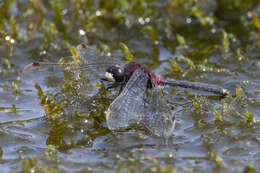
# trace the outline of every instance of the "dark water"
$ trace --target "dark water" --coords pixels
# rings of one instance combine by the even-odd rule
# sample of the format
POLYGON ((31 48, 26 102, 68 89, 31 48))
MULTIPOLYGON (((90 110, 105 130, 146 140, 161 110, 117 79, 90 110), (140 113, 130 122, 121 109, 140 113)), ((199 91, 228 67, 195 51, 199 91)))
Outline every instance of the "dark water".
POLYGON ((37 0, 10 0, 0 2, 0 160, 0 172, 72 172, 76 171, 89 172, 215 172, 258 172, 260 168, 260 55, 260 2, 252 0, 246 2, 241 0, 227 1, 222 0, 184 1, 173 0, 164 2, 143 0, 131 1, 94 1, 82 0, 78 1, 60 0, 49 2, 37 0), (111 132, 104 126, 105 110, 116 96, 116 92, 105 92, 101 85, 94 86, 84 77, 76 78, 69 72, 63 72, 57 69, 49 69, 49 71, 22 71, 27 64, 37 61, 48 61, 55 62, 63 57, 72 62, 70 48, 83 42, 123 60, 124 54, 118 43, 123 42, 134 56, 134 60, 143 63, 157 74, 165 78, 210 83, 224 87, 231 91, 232 96, 222 99, 211 94, 178 88, 163 88, 165 96, 177 119, 176 128, 172 137, 167 141, 150 136, 141 129, 133 128, 123 132, 111 132), (43 92, 41 96, 39 86, 43 92))

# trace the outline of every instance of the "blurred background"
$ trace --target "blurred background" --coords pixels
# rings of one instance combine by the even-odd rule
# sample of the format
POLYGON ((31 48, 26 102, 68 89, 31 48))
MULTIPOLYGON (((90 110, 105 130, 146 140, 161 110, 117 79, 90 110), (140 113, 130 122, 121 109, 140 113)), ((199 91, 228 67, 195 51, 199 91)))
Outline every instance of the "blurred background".
POLYGON ((54 0, 50 1, 38 0, 1 0, 0 5, 0 170, 4 172, 121 172, 239 172, 249 173, 260 171, 260 57, 260 2, 256 0, 140 0, 54 0), (75 47, 82 42, 112 57, 123 59, 131 54, 134 60, 142 63, 157 74, 165 78, 209 83, 219 85, 231 91, 232 96, 222 99, 213 95, 177 88, 165 88, 165 97, 172 108, 177 120, 173 137, 165 144, 162 140, 145 133, 140 129, 134 128, 118 133, 110 131, 104 126, 105 117, 104 113, 111 102, 116 96, 116 92, 106 92, 103 85, 90 86, 86 76, 75 79, 70 71, 61 71, 55 68, 47 71, 23 71, 24 67, 32 62, 45 61, 51 62, 64 61, 75 61, 75 47))

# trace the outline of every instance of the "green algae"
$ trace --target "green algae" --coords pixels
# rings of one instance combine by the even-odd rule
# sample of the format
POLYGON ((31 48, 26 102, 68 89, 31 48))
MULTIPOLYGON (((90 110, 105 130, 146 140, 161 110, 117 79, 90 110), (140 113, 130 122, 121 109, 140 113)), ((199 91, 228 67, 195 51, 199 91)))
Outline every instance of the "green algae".
POLYGON ((10 69, 11 68, 11 64, 9 60, 5 58, 2 59, 3 64, 6 69, 10 69))
POLYGON ((130 51, 129 49, 124 43, 120 42, 119 45, 120 47, 123 51, 125 55, 125 60, 128 61, 132 61, 133 60, 133 56, 130 51))
POLYGON ((49 119, 55 119, 61 117, 62 113, 64 110, 62 106, 60 104, 58 100, 56 100, 55 96, 53 94, 49 93, 44 93, 39 85, 35 85, 36 90, 37 89, 41 107, 42 107, 45 112, 46 117, 49 119))
POLYGON ((47 166, 42 166, 38 165, 38 158, 36 157, 29 157, 22 160, 22 165, 20 173, 36 172, 43 173, 62 173, 66 171, 62 171, 56 168, 52 168, 47 166))
MULTIPOLYGON (((29 157, 24 159, 18 158, 21 162, 21 172, 64 172, 55 167, 59 165, 64 166, 63 159, 70 158, 69 154, 65 157, 58 152, 70 153, 80 148, 87 149, 97 145, 96 140, 101 143, 101 149, 94 148, 91 156, 85 155, 88 159, 83 165, 91 161, 93 155, 99 158, 102 165, 89 167, 95 169, 101 166, 103 171, 110 168, 111 159, 116 166, 110 170, 121 172, 193 172, 219 172, 221 167, 231 173, 234 169, 238 172, 257 172, 259 168, 257 159, 257 136, 259 132, 259 92, 257 88, 259 72, 259 17, 258 2, 254 0, 215 0, 204 2, 192 0, 181 0, 161 1, 137 0, 131 1, 121 0, 105 1, 101 0, 93 1, 86 0, 68 1, 63 0, 47 1, 32 0, 28 1, 0 1, 0 45, 1 56, 0 71, 1 81, 0 88, 2 103, 0 112, 2 120, 11 121, 8 127, 1 124, 1 136, 15 136, 12 142, 30 147, 37 151, 30 143, 34 143, 31 138, 17 134, 15 130, 28 126, 27 118, 32 114, 36 117, 42 114, 45 118, 37 125, 42 128, 47 126, 43 133, 35 134, 30 131, 40 131, 40 129, 27 130, 33 134, 33 138, 38 135, 47 136, 40 143, 47 149, 41 155, 56 166, 52 167, 47 163, 43 164, 29 152, 29 157), (228 88, 235 97, 229 96, 221 100, 213 96, 194 96, 192 91, 184 92, 178 89, 166 89, 167 97, 172 107, 183 110, 175 117, 178 121, 173 142, 179 144, 179 152, 175 152, 172 147, 164 152, 174 152, 176 156, 173 162, 167 163, 160 157, 161 149, 155 147, 145 148, 140 156, 132 151, 111 152, 108 146, 113 145, 108 142, 115 134, 104 127, 105 117, 105 111, 116 94, 106 91, 103 83, 93 87, 99 91, 91 96, 85 94, 93 88, 88 86, 84 80, 89 78, 87 73, 81 73, 78 80, 73 72, 65 69, 60 84, 58 78, 46 78, 45 82, 29 87, 28 81, 37 80, 39 73, 20 81, 16 78, 21 75, 21 68, 27 64, 36 61, 42 61, 61 62, 65 67, 68 62, 75 67, 80 64, 75 46, 82 42, 97 47, 109 55, 124 55, 127 61, 136 60, 144 63, 150 68, 167 78, 213 83, 228 88), (181 153, 189 153, 194 147, 203 158, 187 161, 181 159, 181 153), (41 108, 34 112, 35 106, 29 108, 27 103, 34 98, 41 108), (5 119, 7 113, 17 114, 16 118, 22 117, 20 121, 5 119), (150 159, 144 159, 147 148, 156 152, 150 159), (115 161, 111 158, 117 153, 128 155, 115 161), (233 158, 240 164, 228 165, 233 158), (253 163, 253 167, 242 161, 247 159, 253 163), (161 48, 165 49, 172 55, 163 54, 161 48), (240 77, 250 82, 246 83, 241 82, 240 77), (22 143, 22 137, 30 142, 22 143), (39 98, 31 97, 37 93, 39 98), (238 143, 244 150, 237 148, 238 143), (225 153, 220 148, 227 148, 225 153), (83 122, 88 122, 82 125, 77 125, 83 122), (9 107, 5 104, 7 100, 9 107)), ((9 153, 6 142, 2 141, 5 145, 1 146, 0 154, 1 162, 13 162, 4 159, 9 153)), ((141 130, 133 128, 129 133, 134 133, 141 130)), ((9 167, 4 164, 0 167, 9 167)), ((116 149, 121 148, 115 144, 116 149)), ((19 146, 14 145, 14 150, 19 146)))

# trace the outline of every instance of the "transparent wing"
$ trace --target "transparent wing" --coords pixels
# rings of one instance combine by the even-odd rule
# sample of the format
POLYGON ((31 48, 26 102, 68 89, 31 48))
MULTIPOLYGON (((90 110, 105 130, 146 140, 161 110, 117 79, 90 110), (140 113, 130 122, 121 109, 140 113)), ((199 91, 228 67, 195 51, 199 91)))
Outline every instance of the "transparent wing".
POLYGON ((81 60, 82 64, 81 65, 71 62, 67 63, 57 62, 59 63, 47 62, 40 62, 34 63, 27 65, 24 69, 24 71, 32 71, 30 70, 45 71, 52 72, 53 74, 57 74, 64 71, 64 69, 67 71, 78 74, 80 72, 84 72, 87 74, 88 78, 89 79, 94 81, 99 79, 104 76, 105 73, 107 68, 113 65, 115 65, 123 67, 127 62, 107 55, 87 46, 85 44, 81 44, 77 46, 76 50, 80 60, 81 60))
POLYGON ((169 138, 173 133, 175 126, 175 117, 171 112, 171 111, 170 107, 166 104, 166 99, 165 101, 161 90, 158 86, 154 86, 154 87, 151 91, 150 89, 149 95, 147 98, 146 104, 144 110, 144 115, 141 120, 141 122, 144 126, 147 129, 154 135, 158 137, 169 138))
POLYGON ((104 75, 107 68, 115 65, 123 67, 127 62, 125 61, 123 61, 117 58, 112 57, 100 52, 98 52, 94 49, 88 47, 84 44, 81 44, 77 46, 77 52, 79 53, 79 57, 80 59, 83 63, 84 64, 80 66, 80 70, 87 72, 92 75, 101 76, 103 76, 104 75))
POLYGON ((135 70, 130 79, 121 93, 111 104, 108 109, 106 113, 106 118, 107 124, 109 129, 114 130, 116 130, 129 127, 129 125, 133 124, 140 120, 143 115, 144 103, 145 92, 147 87, 147 82, 149 78, 148 74, 144 72, 140 67, 139 69, 135 70))
MULTIPOLYGON (((84 62, 85 65, 86 63, 86 67, 94 65, 97 63, 98 64, 105 64, 112 65, 117 64, 119 65, 125 62, 117 58, 106 55, 105 53, 99 52, 95 49, 89 47, 84 44, 79 44, 76 49, 79 56, 80 60, 84 62)), ((82 69, 86 68, 85 67, 83 64, 82 69)))

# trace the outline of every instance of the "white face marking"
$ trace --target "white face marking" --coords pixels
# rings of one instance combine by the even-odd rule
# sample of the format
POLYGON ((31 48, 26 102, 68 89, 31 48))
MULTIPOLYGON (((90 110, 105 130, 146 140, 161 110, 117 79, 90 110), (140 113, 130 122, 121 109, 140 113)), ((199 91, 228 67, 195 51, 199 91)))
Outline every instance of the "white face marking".
POLYGON ((115 82, 115 80, 112 74, 113 73, 106 72, 105 75, 106 79, 111 82, 115 82))
POLYGON ((119 70, 118 70, 121 75, 122 71, 119 67, 119 70))

